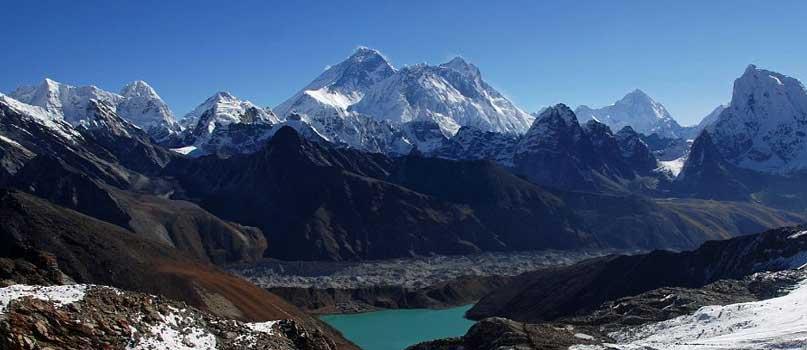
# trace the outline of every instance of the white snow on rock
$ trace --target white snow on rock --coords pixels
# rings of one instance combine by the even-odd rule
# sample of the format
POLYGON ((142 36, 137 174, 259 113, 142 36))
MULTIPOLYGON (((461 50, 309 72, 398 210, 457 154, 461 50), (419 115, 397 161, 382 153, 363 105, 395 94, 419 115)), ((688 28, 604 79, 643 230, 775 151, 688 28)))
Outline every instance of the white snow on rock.
POLYGON ((274 320, 272 321, 261 322, 255 323, 246 323, 245 325, 252 330, 257 332, 264 333, 272 335, 274 332, 273 326, 280 321, 274 320))
POLYGON ((194 320, 188 317, 181 316, 177 313, 170 313, 166 315, 161 315, 162 322, 151 327, 148 334, 142 334, 136 343, 127 347, 127 350, 142 350, 161 349, 184 350, 215 350, 217 342, 215 336, 206 330, 201 328, 192 326, 194 320))
POLYGON ((192 111, 184 116, 182 120, 187 121, 191 133, 196 136, 198 142, 204 141, 217 127, 226 126, 230 124, 271 124, 278 123, 279 119, 271 112, 257 106, 249 101, 240 99, 227 92, 218 92, 198 106, 192 111))
POLYGON ((667 171, 675 177, 679 175, 682 170, 687 158, 686 155, 682 157, 668 161, 659 161, 659 169, 667 171))
POLYGON ((330 67, 313 81, 281 104, 273 109, 282 119, 293 113, 307 116, 313 119, 340 117, 345 117, 349 106, 359 101, 373 85, 393 75, 396 71, 384 56, 378 51, 364 47, 359 47, 352 55, 339 64, 330 67))
POLYGON ((192 146, 187 146, 178 148, 174 148, 170 149, 172 151, 180 154, 187 155, 188 155, 197 150, 197 146, 190 145, 192 146))
POLYGON ((4 313, 7 307, 12 301, 26 297, 48 301, 61 306, 83 300, 87 289, 88 285, 81 284, 54 286, 18 285, 0 288, 0 314, 4 313))
POLYGON ((523 134, 528 130, 535 118, 517 107, 482 79, 478 68, 460 58, 455 58, 449 62, 438 66, 421 64, 403 68, 394 75, 377 84, 358 102, 351 106, 350 110, 365 114, 377 119, 404 122, 416 120, 430 120, 438 124, 446 136, 454 136, 461 126, 471 126, 484 131, 493 131, 512 134, 523 134))
POLYGON ((41 107, 31 105, 24 103, 4 94, 0 93, 0 103, 21 114, 29 120, 41 125, 49 129, 59 136, 68 141, 74 141, 82 139, 82 135, 69 124, 62 120, 60 116, 56 115, 41 107))
POLYGON ((735 81, 730 105, 720 113, 718 120, 707 128, 713 139, 716 146, 727 160, 741 167, 769 173, 786 174, 807 169, 807 90, 797 79, 750 65, 741 77, 735 81))
POLYGON ((665 321, 641 326, 630 330, 608 334, 617 341, 617 344, 606 344, 607 348, 628 350, 639 349, 673 350, 716 349, 805 349, 807 345, 807 281, 801 283, 787 295, 767 300, 721 306, 707 306, 700 308, 697 312, 665 321))
POLYGON ((583 333, 575 333, 574 336, 579 339, 588 340, 594 340, 594 337, 590 335, 583 333))
POLYGON ((803 230, 789 236, 788 235, 788 239, 796 239, 803 236, 807 235, 807 230, 803 230))

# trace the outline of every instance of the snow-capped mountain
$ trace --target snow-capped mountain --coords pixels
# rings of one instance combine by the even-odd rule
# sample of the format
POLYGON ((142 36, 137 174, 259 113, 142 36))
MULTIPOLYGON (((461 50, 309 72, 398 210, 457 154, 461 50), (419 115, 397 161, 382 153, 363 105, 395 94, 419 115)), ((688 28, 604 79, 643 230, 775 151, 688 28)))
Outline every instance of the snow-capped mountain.
POLYGON ((349 106, 359 101, 372 86, 397 72, 382 54, 375 50, 363 47, 359 47, 352 55, 342 62, 329 68, 313 81, 286 101, 274 108, 275 112, 282 118, 292 113, 296 113, 307 116, 312 119, 329 118, 336 116, 344 117, 349 106))
POLYGON ((392 76, 375 85, 359 102, 351 106, 349 110, 365 114, 377 119, 405 122, 416 120, 431 120, 437 123, 446 136, 452 136, 463 126, 471 126, 484 131, 494 131, 515 134, 523 134, 529 128, 534 118, 514 105, 509 100, 483 81, 478 68, 458 57, 437 67, 423 64, 405 67, 392 76))
POLYGON ((179 141, 172 145, 177 153, 200 155, 215 153, 227 156, 238 153, 248 153, 256 151, 274 134, 275 126, 282 121, 270 110, 259 107, 249 101, 240 99, 227 92, 217 92, 183 117, 181 121, 185 129, 179 141))
MULTIPOLYGON (((82 138, 80 134, 59 116, 51 112, 44 108, 23 103, 11 97, 0 93, 0 107, 8 108, 14 112, 27 122, 36 124, 50 131, 54 135, 65 141, 73 142, 82 138)), ((15 144, 20 144, 15 140, 11 140, 15 144)), ((3 138, 10 140, 8 137, 3 138)))
POLYGON ((715 145, 726 160, 740 167, 764 172, 785 174, 807 169, 807 91, 802 83, 791 77, 749 65, 742 76, 735 81, 731 103, 719 116, 718 120, 706 129, 712 133, 715 145))
POLYGON ((50 79, 45 79, 39 86, 24 86, 20 87, 10 94, 11 97, 21 102, 31 105, 41 107, 51 113, 60 117, 73 125, 77 124, 81 121, 89 118, 87 110, 90 100, 105 101, 115 106, 123 100, 122 96, 117 94, 102 90, 95 86, 88 86, 76 87, 54 81, 50 79))
POLYGON ((643 91, 636 89, 612 105, 596 109, 583 105, 578 107, 575 112, 582 122, 594 119, 607 125, 613 130, 620 130, 626 126, 630 126, 637 132, 648 135, 656 133, 664 137, 680 138, 686 136, 684 128, 679 125, 662 104, 655 101, 643 91))
POLYGON ((482 129, 511 133, 524 133, 534 119, 516 107, 482 80, 479 69, 459 58, 437 67, 422 65, 396 70, 379 51, 362 47, 344 61, 329 68, 308 85, 273 110, 282 118, 293 113, 298 113, 304 121, 334 143, 373 152, 404 154, 416 147, 421 152, 435 149, 449 136, 453 135, 463 124, 482 129), (441 136, 432 132, 431 125, 438 125, 441 136))
MULTIPOLYGON (((350 57, 338 64, 330 67, 313 81, 286 101, 277 106, 274 110, 281 119, 293 114, 299 115, 301 122, 308 125, 334 144, 360 149, 365 151, 398 154, 408 153, 419 140, 410 141, 405 139, 403 126, 383 120, 377 120, 361 114, 347 111, 349 107, 362 99, 372 86, 396 73, 395 69, 381 53, 372 49, 360 47, 350 57)), ((419 147, 429 147, 425 143, 419 147)))
POLYGON ((143 81, 135 81, 122 88, 121 95, 103 90, 95 86, 85 86, 77 87, 57 82, 46 78, 39 86, 21 86, 9 95, 13 98, 28 105, 40 107, 73 125, 77 125, 86 120, 93 119, 89 109, 92 100, 106 103, 115 108, 118 115, 145 130, 153 137, 159 141, 179 132, 180 128, 167 104, 163 101, 153 88, 143 81))
POLYGON ((118 104, 116 109, 119 116, 147 131, 147 133, 153 137, 158 141, 162 141, 175 134, 181 131, 181 127, 175 118, 169 107, 156 92, 152 87, 142 80, 138 80, 127 85, 121 90, 120 94, 123 98, 118 104))
POLYGON ((249 101, 241 100, 227 92, 217 92, 206 100, 192 111, 184 116, 183 119, 189 127, 188 134, 192 136, 195 142, 201 141, 212 133, 217 127, 226 126, 230 124, 272 124, 280 121, 274 113, 259 107, 249 101))

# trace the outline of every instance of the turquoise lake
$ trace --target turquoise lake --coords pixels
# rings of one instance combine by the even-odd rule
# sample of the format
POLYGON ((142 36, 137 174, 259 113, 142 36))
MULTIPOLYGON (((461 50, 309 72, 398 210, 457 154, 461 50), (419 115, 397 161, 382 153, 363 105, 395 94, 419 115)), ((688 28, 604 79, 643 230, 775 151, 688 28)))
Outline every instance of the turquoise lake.
POLYGON ((420 342, 442 338, 459 336, 464 335, 474 322, 464 318, 464 313, 473 305, 467 305, 459 307, 439 310, 419 309, 411 309, 389 310, 356 314, 328 315, 320 317, 322 320, 342 332, 344 336, 365 350, 400 350, 420 342))

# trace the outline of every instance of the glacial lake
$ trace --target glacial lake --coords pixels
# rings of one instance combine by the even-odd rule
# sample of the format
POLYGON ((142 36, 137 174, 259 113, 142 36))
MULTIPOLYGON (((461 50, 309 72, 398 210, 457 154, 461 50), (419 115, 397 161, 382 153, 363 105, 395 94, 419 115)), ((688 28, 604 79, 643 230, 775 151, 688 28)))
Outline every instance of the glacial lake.
POLYGON ((355 314, 326 315, 319 318, 342 332, 345 337, 365 350, 400 350, 420 342, 442 338, 461 336, 472 326, 474 322, 463 317, 465 313, 472 305, 439 310, 421 309, 406 309, 388 310, 355 314))

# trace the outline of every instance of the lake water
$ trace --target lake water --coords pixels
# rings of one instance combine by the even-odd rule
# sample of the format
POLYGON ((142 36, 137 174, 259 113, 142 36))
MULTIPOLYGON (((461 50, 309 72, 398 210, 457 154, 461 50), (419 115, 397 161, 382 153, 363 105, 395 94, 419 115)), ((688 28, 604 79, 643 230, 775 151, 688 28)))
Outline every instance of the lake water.
POLYGON ((453 308, 440 310, 418 309, 407 309, 389 310, 356 314, 328 315, 321 317, 322 320, 342 332, 344 336, 365 350, 400 350, 420 342, 442 338, 461 336, 475 323, 464 318, 464 314, 472 305, 453 308))

